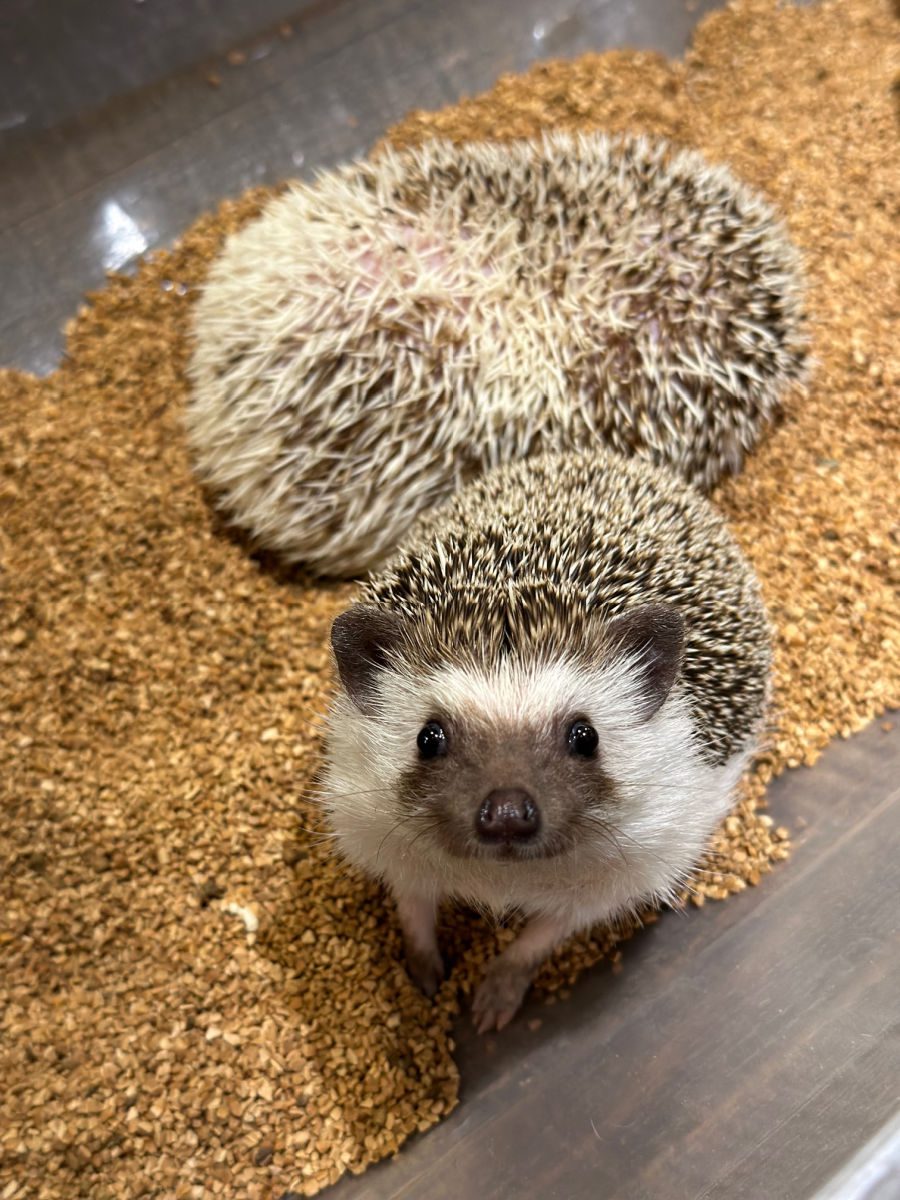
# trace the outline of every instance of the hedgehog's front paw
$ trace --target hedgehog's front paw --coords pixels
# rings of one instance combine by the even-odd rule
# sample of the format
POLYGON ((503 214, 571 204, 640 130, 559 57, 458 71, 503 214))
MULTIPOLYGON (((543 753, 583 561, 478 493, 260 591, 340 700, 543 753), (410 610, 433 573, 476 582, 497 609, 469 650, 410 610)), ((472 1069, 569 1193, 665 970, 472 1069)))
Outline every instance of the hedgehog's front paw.
POLYGON ((476 991, 473 1006, 473 1023, 480 1034, 494 1029, 501 1030, 510 1022, 518 1010, 530 984, 533 972, 529 967, 505 961, 503 956, 499 956, 491 962, 484 978, 476 991))
POLYGON ((430 998, 436 994, 446 974, 444 961, 436 948, 430 951, 406 948, 406 964, 408 973, 411 978, 425 995, 430 998))

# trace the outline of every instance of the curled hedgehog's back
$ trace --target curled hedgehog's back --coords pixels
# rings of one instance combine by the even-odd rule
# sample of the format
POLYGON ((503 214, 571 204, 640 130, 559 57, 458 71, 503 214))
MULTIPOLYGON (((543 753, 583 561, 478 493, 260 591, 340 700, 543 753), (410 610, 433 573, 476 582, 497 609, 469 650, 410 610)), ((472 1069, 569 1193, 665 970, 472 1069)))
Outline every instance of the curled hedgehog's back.
POLYGON ((745 741, 763 714, 770 660, 769 632, 755 578, 721 518, 704 499, 663 469, 603 452, 586 455, 543 456, 498 469, 469 485, 439 509, 420 519, 394 559, 366 586, 367 601, 413 617, 403 657, 414 670, 461 662, 486 666, 507 654, 545 660, 570 655, 588 658, 596 644, 597 624, 636 604, 657 601, 676 605, 687 623, 682 679, 709 756, 722 762, 745 741))
POLYGON ((192 312, 197 340, 188 371, 193 385, 185 420, 198 471, 227 515, 263 546, 325 574, 355 574, 386 560, 420 514, 491 465, 542 452, 606 448, 665 464, 702 489, 738 467, 777 414, 786 390, 805 377, 807 351, 800 262, 778 217, 759 194, 693 151, 679 150, 662 141, 556 131, 534 140, 464 145, 435 141, 324 173, 314 183, 294 185, 226 243, 192 312))

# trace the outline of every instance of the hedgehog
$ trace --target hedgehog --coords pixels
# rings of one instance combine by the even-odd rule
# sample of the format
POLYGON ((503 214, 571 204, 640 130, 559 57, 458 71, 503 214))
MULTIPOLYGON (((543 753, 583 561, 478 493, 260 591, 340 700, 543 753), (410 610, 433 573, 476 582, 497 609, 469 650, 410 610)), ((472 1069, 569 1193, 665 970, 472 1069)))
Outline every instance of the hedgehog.
POLYGON ((713 830, 730 808, 736 783, 761 739, 772 665, 770 629, 753 571, 710 502, 668 469, 598 449, 584 454, 553 452, 493 468, 418 521, 392 560, 363 586, 361 598, 335 620, 331 634, 339 684, 328 717, 321 799, 336 846, 349 862, 386 883, 396 902, 411 976, 431 995, 444 974, 434 926, 441 901, 456 899, 495 914, 518 913, 527 921, 517 939, 491 963, 474 999, 478 1029, 502 1028, 514 1015, 541 960, 574 932, 673 899, 685 885, 713 830))
POLYGON ((351 576, 379 566, 396 548, 417 516, 487 469, 535 453, 604 447, 670 466, 703 491, 737 468, 777 414, 784 392, 805 377, 806 339, 798 256, 770 206, 723 167, 710 165, 697 153, 640 138, 554 132, 536 140, 456 146, 439 140, 332 170, 309 184, 294 184, 225 244, 196 307, 187 430, 197 469, 226 516, 261 546, 320 575, 351 576))

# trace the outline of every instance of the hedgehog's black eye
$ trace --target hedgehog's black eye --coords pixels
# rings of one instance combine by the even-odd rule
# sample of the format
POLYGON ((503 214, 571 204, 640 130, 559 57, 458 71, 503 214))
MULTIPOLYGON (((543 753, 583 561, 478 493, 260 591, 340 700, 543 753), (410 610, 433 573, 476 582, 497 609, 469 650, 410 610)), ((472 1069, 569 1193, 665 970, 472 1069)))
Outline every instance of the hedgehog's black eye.
POLYGON ((447 752, 447 736, 441 725, 435 721, 431 721, 423 726, 417 737, 417 744, 420 755, 423 759, 433 759, 447 752))
POLYGON ((568 748, 572 753, 585 758, 593 757, 598 747, 599 737, 593 726, 582 720, 577 720, 570 726, 567 737, 568 748))

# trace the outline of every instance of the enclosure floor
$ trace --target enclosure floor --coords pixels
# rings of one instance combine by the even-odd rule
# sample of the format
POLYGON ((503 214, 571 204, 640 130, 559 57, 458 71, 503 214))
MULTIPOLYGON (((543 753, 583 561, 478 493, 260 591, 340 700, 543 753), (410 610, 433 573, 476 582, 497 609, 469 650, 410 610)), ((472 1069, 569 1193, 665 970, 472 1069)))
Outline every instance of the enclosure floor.
MULTIPOLYGON (((601 967, 582 980, 567 1003, 530 1006, 513 1028, 486 1042, 460 1027, 461 1104, 448 1119, 360 1178, 347 1178, 327 1195, 343 1198, 601 1197, 605 1200, 840 1197, 882 1200, 900 1195, 900 923, 900 726, 881 721, 850 741, 834 744, 814 768, 784 775, 769 790, 773 815, 793 832, 793 861, 758 888, 684 919, 669 914, 634 941, 622 976, 601 967)), ((714 5, 673 0, 500 0, 431 4, 407 0, 222 2, 211 8, 199 0, 156 0, 113 7, 101 0, 66 6, 51 0, 8 0, 0 53, 0 280, 0 364, 52 370, 61 347, 60 326, 86 290, 141 251, 167 242, 223 196, 361 153, 410 107, 437 108, 535 60, 632 43, 679 54, 695 19, 714 5), (290 19, 291 37, 277 32, 290 19)))

